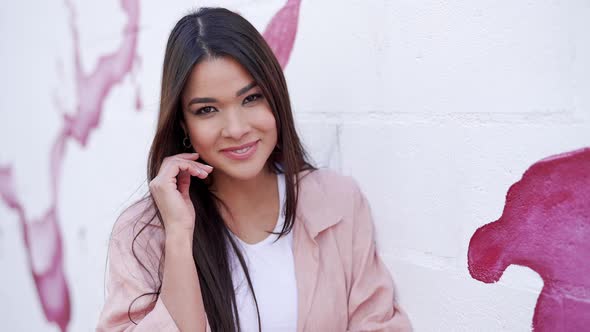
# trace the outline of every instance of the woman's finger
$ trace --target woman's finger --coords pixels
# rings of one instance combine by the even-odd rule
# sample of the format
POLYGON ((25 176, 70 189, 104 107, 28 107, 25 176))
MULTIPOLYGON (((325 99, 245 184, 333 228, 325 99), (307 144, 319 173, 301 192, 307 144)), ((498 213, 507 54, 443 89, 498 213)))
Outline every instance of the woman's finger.
POLYGON ((213 167, 209 165, 207 165, 203 163, 191 160, 184 159, 180 158, 176 158, 176 160, 181 161, 188 161, 191 163, 192 163, 201 169, 207 172, 207 173, 211 173, 213 171, 213 167))
POLYGON ((209 165, 204 164, 199 162, 194 161, 190 161, 193 163, 197 166, 202 169, 208 173, 211 173, 213 171, 213 167, 209 165))
POLYGON ((195 152, 196 153, 183 153, 177 154, 171 157, 178 157, 182 159, 193 160, 194 160, 198 159, 199 155, 199 154, 195 152))
POLYGON ((158 175, 166 179, 171 179, 177 177, 182 170, 187 171, 190 175, 198 177, 204 179, 208 174, 207 172, 196 165, 192 163, 188 160, 176 159, 172 159, 163 164, 161 170, 158 175))

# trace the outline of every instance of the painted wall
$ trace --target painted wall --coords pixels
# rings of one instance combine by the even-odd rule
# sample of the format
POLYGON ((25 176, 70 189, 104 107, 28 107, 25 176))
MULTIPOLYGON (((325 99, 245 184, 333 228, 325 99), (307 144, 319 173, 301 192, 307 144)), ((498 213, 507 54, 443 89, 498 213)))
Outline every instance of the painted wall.
POLYGON ((146 154, 155 128, 162 60, 167 35, 177 19, 190 9, 203 5, 223 5, 238 11, 254 23, 274 47, 285 68, 298 126, 316 163, 356 177, 372 203, 381 255, 393 273, 400 300, 418 331, 530 331, 533 325, 540 331, 574 330, 589 323, 585 313, 590 300, 588 235, 590 227, 590 151, 581 149, 590 145, 590 44, 586 33, 590 28, 590 3, 584 0, 523 2, 357 1, 172 1, 112 0, 93 3, 74 1, 0 3, 0 90, 0 293, 3 330, 32 331, 88 331, 94 327, 102 304, 106 251, 110 229, 119 212, 146 190, 145 173, 146 154))

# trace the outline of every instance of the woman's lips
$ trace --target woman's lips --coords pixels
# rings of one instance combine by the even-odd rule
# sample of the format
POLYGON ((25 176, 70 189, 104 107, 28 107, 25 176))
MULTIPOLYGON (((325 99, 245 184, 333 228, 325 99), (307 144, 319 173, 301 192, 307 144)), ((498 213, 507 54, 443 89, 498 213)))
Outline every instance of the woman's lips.
POLYGON ((245 160, 250 158, 257 150, 259 139, 257 141, 243 145, 239 147, 220 150, 227 157, 234 160, 245 160))

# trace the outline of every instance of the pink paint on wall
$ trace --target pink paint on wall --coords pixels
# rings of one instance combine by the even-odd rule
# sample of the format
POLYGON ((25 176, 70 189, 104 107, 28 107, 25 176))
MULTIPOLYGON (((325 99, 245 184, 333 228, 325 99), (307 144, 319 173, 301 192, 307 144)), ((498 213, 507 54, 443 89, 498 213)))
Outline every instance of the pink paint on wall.
POLYGON ((69 322, 71 313, 69 290, 64 273, 64 267, 61 235, 56 216, 55 206, 50 207, 41 218, 33 220, 27 220, 26 214, 14 187, 12 169, 4 166, 0 171, 0 197, 10 209, 16 211, 24 240, 28 263, 46 319, 50 322, 55 323, 60 327, 61 331, 65 331, 69 322))
POLYGON ((276 13, 267 26, 263 34, 265 39, 273 51, 279 62, 282 67, 285 68, 289 60, 294 44, 297 32, 301 0, 288 0, 286 4, 276 13))
POLYGON ((100 57, 94 70, 90 73, 84 73, 82 66, 80 52, 78 33, 75 23, 76 16, 74 8, 70 2, 66 1, 71 13, 71 27, 75 52, 75 69, 78 104, 74 116, 65 115, 65 125, 63 134, 75 139, 82 145, 86 145, 88 136, 98 125, 102 111, 102 107, 108 93, 117 84, 131 71, 133 62, 136 58, 137 38, 137 31, 139 24, 139 0, 121 0, 122 7, 129 18, 124 28, 123 40, 119 48, 116 52, 100 57))
MULTIPOLYGON (((127 17, 122 43, 115 52, 100 57, 96 67, 89 73, 85 73, 82 68, 78 36, 79 32, 75 23, 76 16, 74 6, 67 0, 66 4, 71 14, 70 24, 75 53, 74 58, 77 104, 75 112, 71 115, 64 113, 63 126, 55 140, 51 151, 49 168, 51 192, 51 204, 42 217, 35 219, 26 216, 26 212, 14 186, 14 176, 10 166, 0 167, 0 197, 8 207, 16 212, 21 226, 29 265, 43 311, 47 320, 58 325, 61 331, 65 331, 69 323, 71 314, 70 294, 66 276, 64 272, 63 247, 58 217, 59 199, 58 194, 62 167, 68 142, 73 139, 83 146, 86 146, 90 133, 98 127, 105 99, 113 87, 120 82, 130 72, 137 57, 137 31, 139 24, 139 0, 121 0, 121 5, 127 17)), ((136 96, 136 107, 141 108, 141 100, 136 96)))
POLYGON ((478 229, 471 238, 468 253, 468 266, 472 277, 486 283, 497 282, 507 267, 512 264, 529 267, 540 275, 545 283, 536 305, 532 324, 535 331, 588 331, 590 323, 590 147, 544 159, 534 164, 526 171, 521 180, 511 186, 507 195, 504 210, 500 219, 478 229))

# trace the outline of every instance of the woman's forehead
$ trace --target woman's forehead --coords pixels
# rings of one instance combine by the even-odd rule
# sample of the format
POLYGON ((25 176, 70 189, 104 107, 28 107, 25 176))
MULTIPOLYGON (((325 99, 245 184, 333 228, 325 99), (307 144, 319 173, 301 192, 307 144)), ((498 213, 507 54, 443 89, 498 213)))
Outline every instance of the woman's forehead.
POLYGON ((245 86, 253 82, 253 79, 249 72, 238 62, 232 58, 225 56, 205 59, 196 64, 193 68, 184 91, 192 97, 210 97, 214 98, 229 97, 235 97, 237 92, 245 86))

